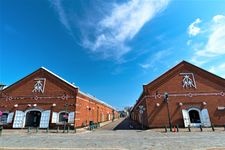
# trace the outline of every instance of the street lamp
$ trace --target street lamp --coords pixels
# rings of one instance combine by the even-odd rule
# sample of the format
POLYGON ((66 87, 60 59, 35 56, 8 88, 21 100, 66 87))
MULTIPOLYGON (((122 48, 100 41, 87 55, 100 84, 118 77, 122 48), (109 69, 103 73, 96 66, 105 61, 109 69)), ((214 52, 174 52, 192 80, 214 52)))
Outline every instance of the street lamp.
POLYGON ((142 124, 141 122, 142 126, 142 130, 143 128, 143 114, 145 110, 145 107, 142 105, 140 105, 139 108, 139 113, 141 116, 141 120, 142 124))
POLYGON ((67 103, 63 106, 65 106, 65 115, 63 116, 64 122, 63 129, 63 133, 65 133, 66 127, 66 120, 68 120, 68 114, 69 116, 68 111, 68 103, 67 103))
POLYGON ((171 121, 169 108, 168 101, 168 94, 166 91, 164 94, 164 102, 165 102, 167 106, 168 117, 170 129, 171 133, 172 131, 172 126, 171 121))

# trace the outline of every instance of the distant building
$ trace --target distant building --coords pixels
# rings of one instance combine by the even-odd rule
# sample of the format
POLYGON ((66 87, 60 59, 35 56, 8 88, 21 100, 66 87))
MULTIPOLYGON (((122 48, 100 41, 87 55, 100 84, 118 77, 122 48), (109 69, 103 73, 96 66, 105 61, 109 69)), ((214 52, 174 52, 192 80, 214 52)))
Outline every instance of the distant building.
POLYGON ((169 126, 170 124, 174 125, 178 125, 181 127, 187 127, 189 126, 196 127, 201 125, 206 127, 212 124, 219 126, 225 125, 225 79, 224 79, 198 67, 191 64, 185 61, 183 61, 177 65, 153 81, 148 84, 143 86, 143 91, 133 108, 131 114, 132 119, 140 123, 149 128, 169 126))
POLYGON ((0 102, 1 122, 4 122, 5 127, 14 128, 36 127, 43 128, 51 128, 62 125, 65 123, 67 123, 77 127, 87 126, 91 120, 96 123, 111 120, 116 117, 118 117, 117 111, 111 106, 93 96, 90 95, 83 92, 77 87, 75 85, 68 82, 52 72, 43 67, 4 89, 0 91, 0 102))

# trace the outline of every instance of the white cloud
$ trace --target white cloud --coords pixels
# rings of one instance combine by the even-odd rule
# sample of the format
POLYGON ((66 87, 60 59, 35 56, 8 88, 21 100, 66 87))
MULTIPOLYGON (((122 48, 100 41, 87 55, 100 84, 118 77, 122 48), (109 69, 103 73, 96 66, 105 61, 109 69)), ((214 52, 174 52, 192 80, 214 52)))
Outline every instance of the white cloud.
MULTIPOLYGON (((88 18, 94 17, 95 18, 100 16, 100 19, 92 19, 94 20, 91 24, 89 18, 89 23, 86 23, 85 26, 81 26, 80 28, 82 35, 81 39, 82 39, 81 45, 89 50, 94 53, 100 54, 105 58, 110 58, 119 59, 133 49, 128 46, 127 42, 133 39, 136 34, 142 29, 145 24, 154 18, 157 14, 165 9, 169 2, 169 0, 130 0, 123 3, 111 3, 112 8, 105 9, 106 13, 102 14, 89 13, 90 16, 85 16, 88 18)), ((67 15, 62 5, 62 0, 54 0, 50 1, 53 5, 59 16, 59 19, 64 26, 71 32, 72 32, 71 28, 73 28, 73 24, 67 19, 72 17, 67 15)), ((102 7, 97 9, 103 9, 102 7)))
POLYGON ((188 34, 191 36, 195 36, 199 34, 201 30, 197 25, 200 23, 201 23, 201 19, 199 18, 197 18, 194 22, 189 25, 188 30, 188 34))
POLYGON ((149 69, 147 68, 151 67, 151 64, 139 64, 141 68, 145 69, 149 69))
POLYGON ((188 40, 186 44, 189 46, 189 44, 190 46, 192 41, 190 40, 188 40))
POLYGON ((207 39, 204 46, 198 49, 195 53, 196 57, 214 57, 218 56, 223 55, 225 54, 225 31, 225 16, 221 15, 217 15, 215 16, 214 16, 209 26, 205 26, 205 30, 208 29, 209 33, 205 33, 205 36, 207 39))
POLYGON ((140 67, 144 69, 155 68, 156 63, 157 65, 161 63, 164 63, 165 61, 164 59, 168 57, 168 55, 169 57, 171 53, 171 49, 167 49, 165 50, 161 50, 152 55, 151 56, 147 61, 146 63, 140 64, 139 65, 140 67))
POLYGON ((211 66, 209 70, 209 71, 222 77, 225 78, 225 63, 223 63, 217 66, 211 66))
POLYGON ((210 35, 208 39, 207 43, 203 49, 204 50, 201 50, 196 53, 198 56, 213 57, 220 55, 224 55, 225 53, 225 31, 224 33, 225 29, 225 24, 223 24, 223 25, 214 29, 210 35))
MULTIPOLYGON (((199 58, 208 58, 206 59, 212 58, 223 55, 225 55, 225 31, 225 16, 221 15, 215 15, 209 23, 206 23, 206 25, 202 26, 203 30, 207 30, 208 32, 203 33, 203 38, 201 42, 195 41, 195 39, 189 39, 187 43, 191 46, 194 51, 194 53, 193 57, 196 61, 199 58), (191 42, 191 43, 189 42, 190 40, 191 42), (204 42, 202 42, 203 40, 204 42), (205 41, 204 40, 205 38, 205 41)), ((197 18, 196 20, 198 20, 197 18)))
POLYGON ((58 13, 60 22, 64 25, 67 30, 71 32, 72 31, 71 28, 70 24, 68 20, 67 15, 64 9, 62 4, 62 0, 49 0, 53 6, 57 13, 58 13))
POLYGON ((132 0, 127 2, 120 5, 116 5, 112 10, 110 15, 106 16, 101 20, 99 21, 98 28, 101 32, 97 34, 94 41, 89 41, 88 45, 85 44, 85 46, 91 49, 98 52, 104 50, 104 56, 109 57, 113 56, 118 59, 132 49, 126 45, 126 42, 130 40, 140 31, 144 24, 151 20, 155 15, 166 7, 168 3, 168 0, 132 0))
POLYGON ((213 17, 213 20, 215 23, 219 23, 224 22, 225 16, 223 15, 217 15, 213 17))
POLYGON ((192 38, 187 41, 192 41, 189 45, 191 48, 193 52, 190 61, 195 64, 199 66, 207 66, 205 68, 212 72, 216 74, 224 77, 225 71, 225 66, 224 59, 223 59, 225 55, 225 27, 225 16, 223 15, 215 15, 217 16, 213 16, 211 20, 203 24, 202 25, 201 29, 205 31, 197 38, 192 38))

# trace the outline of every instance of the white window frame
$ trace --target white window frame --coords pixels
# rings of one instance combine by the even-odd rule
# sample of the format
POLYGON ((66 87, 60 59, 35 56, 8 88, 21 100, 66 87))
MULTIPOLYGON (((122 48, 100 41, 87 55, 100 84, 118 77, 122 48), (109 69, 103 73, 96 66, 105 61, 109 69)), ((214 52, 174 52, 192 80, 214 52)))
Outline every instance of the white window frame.
POLYGON ((56 112, 52 112, 52 116, 51 123, 58 123, 59 119, 58 120, 59 115, 60 114, 56 112))
POLYGON ((8 124, 8 120, 9 112, 8 111, 4 111, 3 113, 2 111, 2 116, 0 118, 0 122, 4 124, 2 125, 4 125, 8 124), (7 116, 5 122, 2 122, 2 118, 3 114, 7 114, 7 116))
MULTIPOLYGON (((31 108, 33 109, 28 109, 23 113, 25 113, 24 117, 23 128, 25 127, 26 123, 26 116, 28 112, 33 111, 39 111, 42 115, 42 112, 43 110, 35 108, 31 108)), ((41 123, 41 120, 40 121, 41 123)))
MULTIPOLYGON (((57 120, 57 123, 62 124, 62 123, 65 123, 63 121, 60 121, 60 115, 61 113, 67 113, 68 114, 68 117, 69 117, 69 112, 68 111, 61 111, 58 113, 58 120, 57 120)), ((70 121, 68 120, 68 121, 70 121)), ((68 118, 69 119, 69 118, 68 118)))
POLYGON ((191 123, 191 120, 190 122, 190 126, 195 127, 200 127, 198 126, 202 125, 202 120, 201 109, 194 107, 189 108, 187 111, 188 111, 189 119, 190 117, 189 112, 193 110, 197 111, 199 114, 200 119, 200 123, 191 123))

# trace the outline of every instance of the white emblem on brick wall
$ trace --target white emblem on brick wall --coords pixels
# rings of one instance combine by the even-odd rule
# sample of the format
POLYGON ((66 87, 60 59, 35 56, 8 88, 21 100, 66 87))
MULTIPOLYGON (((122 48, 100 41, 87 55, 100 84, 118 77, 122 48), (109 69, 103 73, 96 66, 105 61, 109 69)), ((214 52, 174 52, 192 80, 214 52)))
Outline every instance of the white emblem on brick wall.
POLYGON ((34 86, 34 90, 33 88, 32 92, 44 93, 46 79, 44 78, 38 78, 34 79, 36 82, 34 86))
POLYGON ((182 84, 183 82, 183 88, 198 88, 196 86, 195 77, 194 79, 194 74, 192 73, 181 73, 179 74, 183 76, 182 84))

